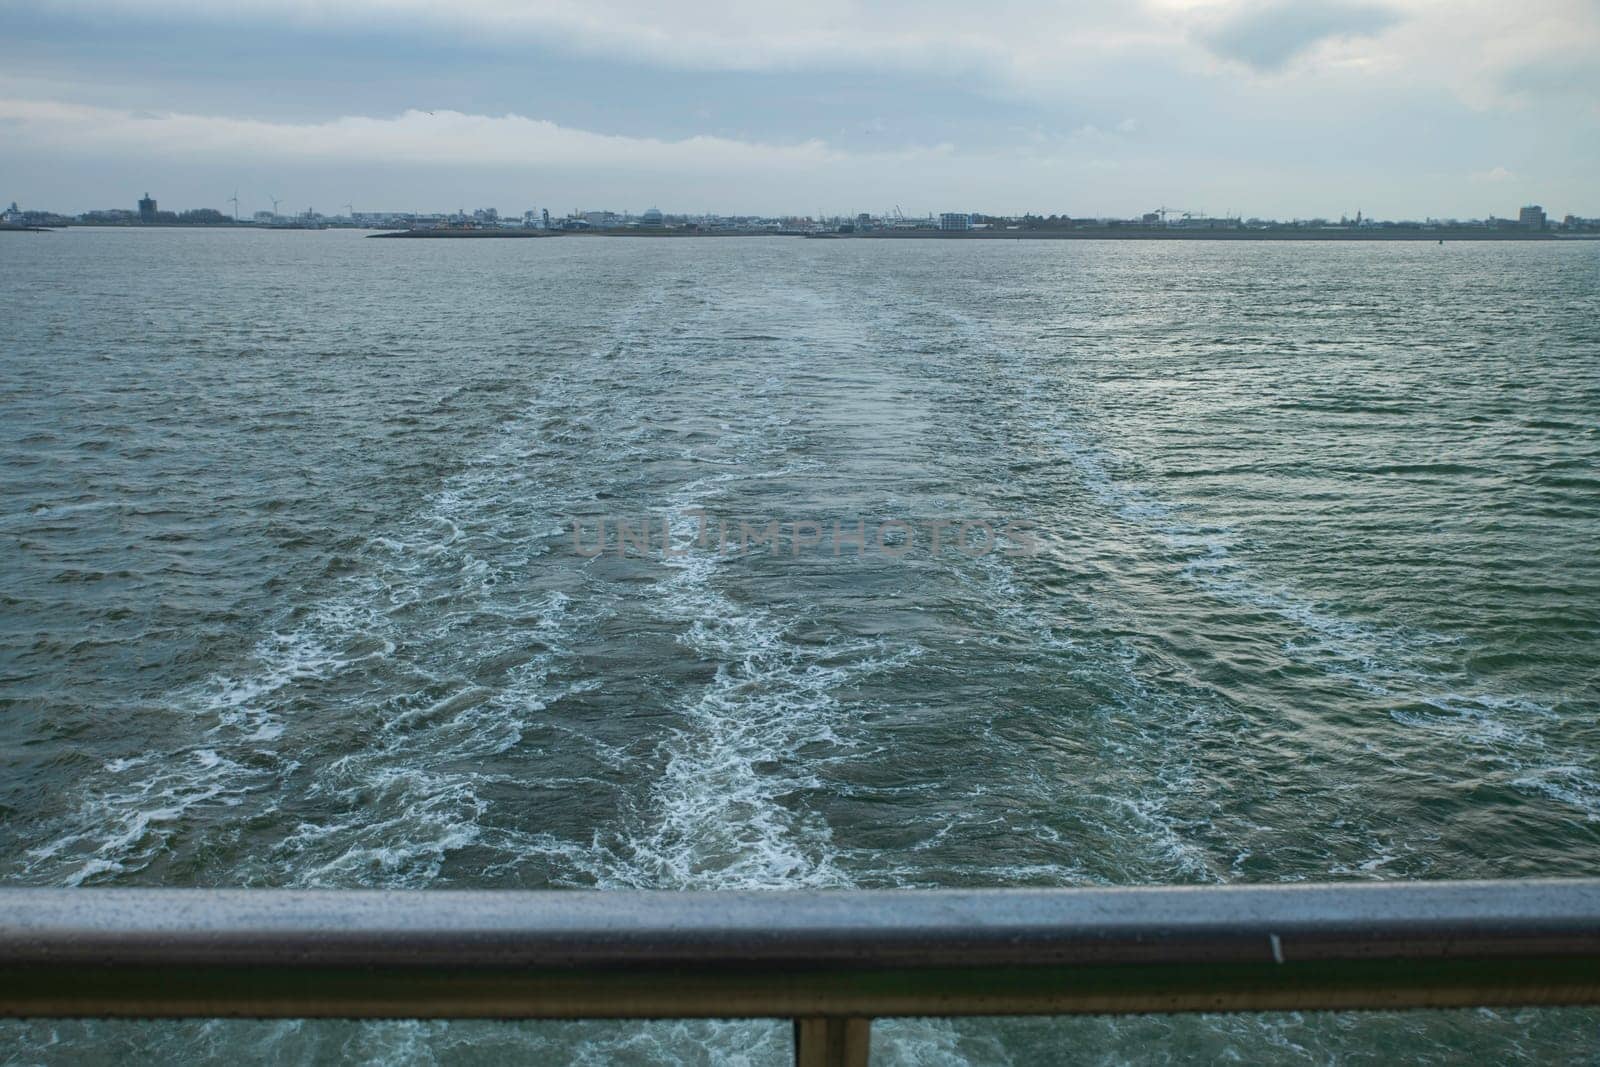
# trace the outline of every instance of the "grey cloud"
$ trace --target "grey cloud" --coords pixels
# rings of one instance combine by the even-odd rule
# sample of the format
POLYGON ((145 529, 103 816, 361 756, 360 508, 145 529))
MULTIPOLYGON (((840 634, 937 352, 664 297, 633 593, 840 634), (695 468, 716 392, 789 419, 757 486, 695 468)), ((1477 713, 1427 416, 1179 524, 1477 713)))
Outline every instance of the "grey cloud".
POLYGON ((1400 21, 1398 12, 1376 4, 1345 2, 1337 0, 1279 0, 1271 3, 1249 5, 1201 28, 1195 35, 1204 46, 1219 57, 1240 62, 1263 72, 1282 69, 1290 60, 1324 40, 1375 35, 1400 21))
POLYGON ((1591 103, 1600 102, 1600 62, 1592 57, 1584 56, 1571 58, 1551 57, 1512 68, 1502 75, 1500 85, 1505 91, 1543 97, 1575 97, 1591 103))

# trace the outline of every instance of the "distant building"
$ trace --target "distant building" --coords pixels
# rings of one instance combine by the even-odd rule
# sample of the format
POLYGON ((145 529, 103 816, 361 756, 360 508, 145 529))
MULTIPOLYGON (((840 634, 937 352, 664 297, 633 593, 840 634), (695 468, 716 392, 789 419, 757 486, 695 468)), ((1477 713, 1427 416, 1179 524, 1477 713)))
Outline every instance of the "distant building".
POLYGON ((664 226, 664 217, 661 211, 657 208, 651 207, 642 214, 640 220, 640 226, 644 227, 659 228, 664 226))
POLYGON ((1537 205, 1531 205, 1521 208, 1518 218, 1519 225, 1525 228, 1543 230, 1546 225, 1546 214, 1543 208, 1537 205))
POLYGON ((137 202, 140 223, 154 223, 157 219, 157 201, 150 197, 148 192, 137 202))
POLYGON ((944 231, 968 231, 972 229, 972 219, 970 214, 964 213, 941 213, 939 220, 939 230, 944 231))
MULTIPOLYGON (((1199 229, 1208 230, 1241 228, 1240 220, 1232 217, 1215 217, 1192 215, 1186 215, 1174 222, 1169 222, 1169 226, 1181 229, 1199 229)), ((1332 228, 1326 220, 1312 220, 1310 224, 1323 228, 1332 228)), ((1341 219, 1341 226, 1348 225, 1348 220, 1341 219)))

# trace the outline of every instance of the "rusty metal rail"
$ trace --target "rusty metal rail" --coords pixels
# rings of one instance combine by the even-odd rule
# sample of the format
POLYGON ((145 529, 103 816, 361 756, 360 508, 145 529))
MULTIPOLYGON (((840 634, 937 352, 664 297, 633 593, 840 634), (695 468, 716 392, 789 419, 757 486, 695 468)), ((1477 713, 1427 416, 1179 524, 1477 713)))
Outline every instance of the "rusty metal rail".
POLYGON ((761 893, 0 889, 0 1015, 70 1017, 614 1018, 775 1017, 796 1019, 797 1063, 864 1063, 873 1017, 1600 1004, 1600 880, 1099 889, 786 892, 761 893))

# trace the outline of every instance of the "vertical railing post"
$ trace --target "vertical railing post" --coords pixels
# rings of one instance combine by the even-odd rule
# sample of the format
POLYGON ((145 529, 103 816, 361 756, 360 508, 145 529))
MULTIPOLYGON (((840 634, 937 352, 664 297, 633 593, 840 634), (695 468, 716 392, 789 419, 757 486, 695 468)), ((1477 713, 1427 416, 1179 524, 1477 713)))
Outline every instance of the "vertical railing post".
POLYGON ((794 1019, 795 1067, 867 1067, 869 1059, 871 1018, 822 1017, 808 1017, 794 1019))

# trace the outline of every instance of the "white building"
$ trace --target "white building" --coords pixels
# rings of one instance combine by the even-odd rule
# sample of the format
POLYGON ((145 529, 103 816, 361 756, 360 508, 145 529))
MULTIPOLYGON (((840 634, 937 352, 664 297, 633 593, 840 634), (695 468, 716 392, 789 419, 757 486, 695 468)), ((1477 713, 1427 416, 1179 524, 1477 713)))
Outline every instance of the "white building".
POLYGON ((972 228, 971 215, 966 213, 941 213, 938 227, 942 231, 967 231, 972 228))

